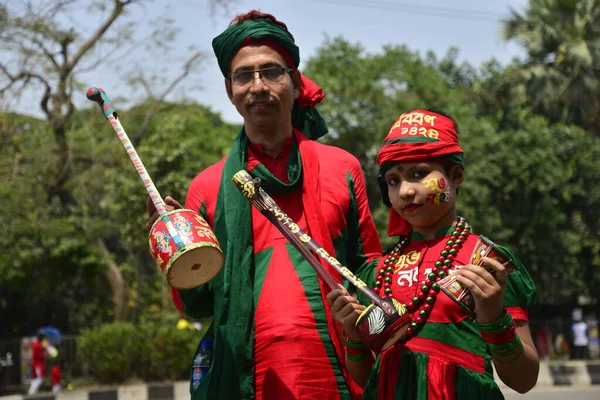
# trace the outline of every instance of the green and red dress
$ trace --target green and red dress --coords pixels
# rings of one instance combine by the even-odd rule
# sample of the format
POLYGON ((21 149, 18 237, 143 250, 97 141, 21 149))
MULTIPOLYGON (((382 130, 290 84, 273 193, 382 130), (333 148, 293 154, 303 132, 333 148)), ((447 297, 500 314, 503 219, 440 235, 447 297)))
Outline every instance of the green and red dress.
MULTIPOLYGON (((398 399, 407 400, 446 400, 503 399, 503 395, 494 380, 491 355, 474 322, 463 309, 440 290, 427 321, 419 332, 403 345, 394 346, 378 356, 364 391, 363 399, 384 400, 398 399)), ((433 240, 424 240, 416 233, 411 233, 409 243, 395 264, 391 287, 393 297, 406 304, 417 294, 451 236, 453 227, 441 229, 433 240)), ((515 320, 528 321, 528 308, 535 296, 535 284, 519 260, 512 260, 519 269, 509 275, 504 297, 504 307, 515 320)), ((479 236, 471 233, 455 257, 454 266, 466 265, 479 236)), ((374 283, 374 274, 370 274, 371 283, 374 283)))
POLYGON ((191 183, 186 199, 186 208, 200 211, 213 228, 225 252, 226 260, 236 251, 241 251, 246 260, 239 265, 226 265, 216 278, 196 289, 172 291, 174 302, 191 317, 200 318, 214 315, 214 346, 213 365, 209 373, 192 392, 192 398, 226 399, 347 399, 360 397, 361 390, 351 379, 345 367, 340 328, 333 323, 325 298, 327 291, 314 269, 269 221, 244 199, 240 202, 223 200, 224 192, 233 197, 236 190, 231 180, 236 168, 227 165, 231 157, 242 157, 244 166, 251 174, 263 177, 263 187, 286 213, 314 238, 319 236, 317 231, 329 233, 327 238, 337 259, 353 271, 372 269, 381 252, 378 236, 368 208, 362 170, 356 158, 343 150, 308 140, 297 130, 277 157, 270 157, 257 145, 247 143, 243 132, 236 142, 242 152, 241 156, 234 151, 225 159, 201 172, 191 183), (238 238, 238 231, 246 229, 244 223, 251 224, 251 237, 244 242, 238 238), (219 222, 228 218, 225 230, 219 230, 219 222), (239 209, 247 206, 248 215, 240 214, 239 209), (300 158, 300 172, 294 160, 300 158))

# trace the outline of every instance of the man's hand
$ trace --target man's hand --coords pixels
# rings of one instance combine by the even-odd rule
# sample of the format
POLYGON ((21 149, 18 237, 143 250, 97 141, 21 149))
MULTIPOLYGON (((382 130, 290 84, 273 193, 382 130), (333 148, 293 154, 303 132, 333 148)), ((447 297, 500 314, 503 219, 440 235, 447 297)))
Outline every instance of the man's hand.
MULTIPOLYGON (((149 218, 149 219, 146 225, 146 229, 150 229, 154 223, 158 218, 158 213, 149 195, 146 201, 146 208, 149 218)), ((177 209, 183 209, 183 206, 176 200, 169 196, 164 199, 165 203, 165 210, 170 211, 177 209)))

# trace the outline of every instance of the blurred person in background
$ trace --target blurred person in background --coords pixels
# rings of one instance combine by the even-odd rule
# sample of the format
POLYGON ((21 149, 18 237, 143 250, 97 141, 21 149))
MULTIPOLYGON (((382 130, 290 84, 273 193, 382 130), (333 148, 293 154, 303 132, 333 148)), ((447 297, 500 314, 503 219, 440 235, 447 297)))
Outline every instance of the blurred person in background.
POLYGON ((53 393, 57 393, 61 391, 62 389, 62 380, 64 376, 63 375, 61 368, 62 361, 59 361, 59 359, 54 359, 54 364, 51 369, 51 373, 52 389, 53 393))
POLYGON ((587 323, 581 318, 581 314, 577 316, 575 316, 574 321, 571 326, 571 335, 573 347, 572 348, 572 359, 579 360, 585 359, 589 359, 589 346, 590 342, 589 337, 589 327, 587 323))
POLYGON ((31 343, 31 352, 32 356, 31 369, 31 374, 32 380, 28 391, 28 395, 36 394, 42 384, 46 375, 45 366, 46 353, 44 341, 47 339, 43 332, 39 331, 36 336, 36 340, 31 343))

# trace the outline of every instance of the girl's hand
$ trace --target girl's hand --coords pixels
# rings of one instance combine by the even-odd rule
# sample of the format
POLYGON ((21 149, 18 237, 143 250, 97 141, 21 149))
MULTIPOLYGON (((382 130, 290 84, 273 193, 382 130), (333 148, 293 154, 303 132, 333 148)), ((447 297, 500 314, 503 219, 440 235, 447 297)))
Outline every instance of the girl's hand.
POLYGON ((342 327, 348 336, 348 339, 354 341, 360 341, 360 336, 355 326, 357 319, 366 307, 358 303, 357 299, 352 296, 351 297, 341 284, 340 288, 332 291, 327 295, 327 300, 331 309, 333 317, 342 327))
POLYGON ((493 271, 493 275, 481 266, 470 264, 466 265, 456 272, 456 278, 459 283, 470 290, 474 298, 476 319, 478 323, 489 323, 497 320, 503 315, 503 298, 508 276, 505 267, 497 261, 487 257, 482 258, 483 264, 493 271))

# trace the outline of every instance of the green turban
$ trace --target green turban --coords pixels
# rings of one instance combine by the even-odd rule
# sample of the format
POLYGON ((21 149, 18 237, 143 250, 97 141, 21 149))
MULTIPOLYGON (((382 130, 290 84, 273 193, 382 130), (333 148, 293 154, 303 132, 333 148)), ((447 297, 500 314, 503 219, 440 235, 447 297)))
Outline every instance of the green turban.
MULTIPOLYGON (((222 33, 213 39, 212 43, 213 49, 223 76, 227 78, 231 61, 239 49, 247 44, 267 45, 277 51, 286 61, 289 68, 296 69, 300 62, 299 48, 294 42, 292 35, 284 29, 264 18, 253 18, 231 25, 222 33)), ((315 106, 323 99, 324 95, 320 87, 301 74, 301 83, 300 94, 294 103, 292 111, 292 123, 295 128, 301 131, 309 138, 315 140, 325 135, 328 131, 327 125, 315 106)))
POLYGON ((299 48, 296 45, 292 36, 279 26, 263 18, 249 19, 233 25, 212 40, 213 49, 223 76, 227 77, 230 62, 247 39, 254 41, 267 40, 273 42, 284 50, 286 54, 281 54, 288 61, 292 61, 293 65, 287 65, 291 68, 295 69, 299 66, 300 60, 299 48))

